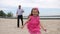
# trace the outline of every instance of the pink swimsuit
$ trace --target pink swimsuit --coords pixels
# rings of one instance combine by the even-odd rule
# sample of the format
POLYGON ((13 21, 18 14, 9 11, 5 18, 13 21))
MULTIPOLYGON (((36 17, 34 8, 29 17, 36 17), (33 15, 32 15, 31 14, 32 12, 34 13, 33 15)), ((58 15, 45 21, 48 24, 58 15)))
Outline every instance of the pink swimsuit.
POLYGON ((41 34, 40 29, 41 29, 40 26, 39 16, 35 17, 33 16, 28 17, 30 18, 30 21, 28 21, 27 27, 30 33, 31 34, 41 34))

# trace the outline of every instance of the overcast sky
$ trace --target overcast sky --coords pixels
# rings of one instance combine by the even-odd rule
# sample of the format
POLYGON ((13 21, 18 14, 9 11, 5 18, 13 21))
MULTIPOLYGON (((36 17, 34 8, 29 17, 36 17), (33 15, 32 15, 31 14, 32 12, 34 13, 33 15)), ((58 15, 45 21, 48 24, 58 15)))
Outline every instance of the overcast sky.
MULTIPOLYGON (((23 7, 32 7, 45 8, 56 8, 60 9, 60 0, 0 0, 0 10, 14 10, 15 7, 17 10, 18 5, 21 5, 23 7)), ((60 14, 60 12, 55 11, 55 12, 60 14)), ((55 14, 54 12, 53 14, 55 14)), ((59 11, 60 11, 60 10, 59 9, 59 11)), ((26 15, 26 12, 25 13, 26 15)), ((43 14, 43 13, 42 12, 42 14, 43 14)))
POLYGON ((22 7, 34 7, 47 8, 60 8, 60 0, 0 0, 0 4, 1 6, 0 7, 4 8, 3 7, 3 6, 7 7, 5 6, 9 7, 8 6, 14 7, 20 5, 22 5, 22 7))

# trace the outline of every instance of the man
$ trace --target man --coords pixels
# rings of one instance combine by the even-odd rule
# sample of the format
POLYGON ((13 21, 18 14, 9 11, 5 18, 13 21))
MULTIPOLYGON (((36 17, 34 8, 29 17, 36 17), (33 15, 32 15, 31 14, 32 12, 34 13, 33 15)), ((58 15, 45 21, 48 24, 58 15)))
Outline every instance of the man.
POLYGON ((21 10, 21 6, 20 4, 16 14, 17 16, 17 26, 19 29, 19 19, 21 19, 22 25, 23 27, 23 12, 24 12, 22 8, 21 10))

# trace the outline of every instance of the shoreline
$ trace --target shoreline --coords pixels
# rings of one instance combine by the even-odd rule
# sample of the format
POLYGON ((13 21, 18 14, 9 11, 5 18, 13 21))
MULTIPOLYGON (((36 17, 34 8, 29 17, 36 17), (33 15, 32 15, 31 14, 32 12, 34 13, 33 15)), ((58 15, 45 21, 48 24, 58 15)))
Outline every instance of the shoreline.
MULTIPOLYGON (((39 18, 42 20, 60 20, 60 18, 39 18)), ((0 18, 1 19, 18 19, 16 18, 0 18)), ((25 19, 29 19, 27 18, 22 18, 25 19)))

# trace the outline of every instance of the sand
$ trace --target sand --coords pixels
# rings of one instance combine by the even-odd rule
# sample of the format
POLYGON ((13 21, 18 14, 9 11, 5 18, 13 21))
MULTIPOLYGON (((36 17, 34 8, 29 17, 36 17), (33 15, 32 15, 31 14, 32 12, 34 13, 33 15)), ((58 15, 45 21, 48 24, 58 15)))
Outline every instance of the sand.
MULTIPOLYGON (((18 29, 17 26, 17 19, 8 19, 0 18, 0 34, 29 34, 28 30, 26 26, 22 29, 21 30, 21 24, 20 22, 20 27, 18 29)), ((60 20, 58 19, 53 20, 55 19, 45 19, 47 20, 43 19, 43 21, 41 18, 41 22, 47 30, 47 32, 46 32, 41 29, 41 33, 44 34, 60 34, 60 20)), ((28 19, 24 19, 24 24, 25 22, 25 21, 28 19)))

